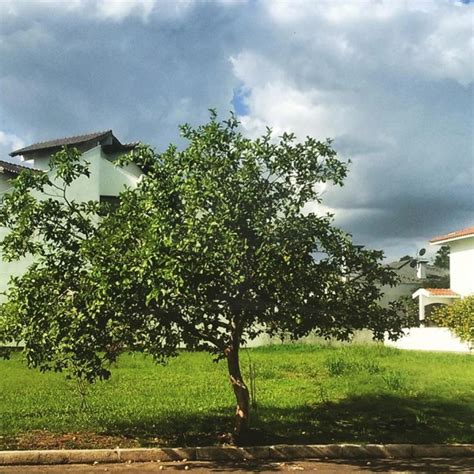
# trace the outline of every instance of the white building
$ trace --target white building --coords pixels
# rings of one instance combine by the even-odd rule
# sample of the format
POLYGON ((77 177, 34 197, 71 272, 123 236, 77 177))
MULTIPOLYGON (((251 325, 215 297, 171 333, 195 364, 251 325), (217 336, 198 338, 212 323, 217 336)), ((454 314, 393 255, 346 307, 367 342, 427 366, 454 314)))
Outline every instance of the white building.
MULTIPOLYGON (((108 131, 53 140, 34 144, 10 153, 11 157, 21 157, 22 165, 4 161, 0 161, 0 199, 11 187, 10 181, 18 175, 25 168, 32 168, 40 172, 50 172, 48 167, 51 156, 65 146, 75 147, 83 153, 82 160, 89 162, 90 177, 82 177, 75 181, 68 189, 70 198, 79 201, 97 200, 113 202, 125 187, 135 186, 143 172, 133 163, 125 167, 118 167, 113 163, 119 156, 132 150, 137 144, 122 144, 109 129, 108 131)), ((5 290, 10 276, 22 274, 32 261, 28 258, 13 262, 6 262, 2 260, 0 254, 0 302, 2 298, 1 292, 5 290)), ((0 241, 7 231, 0 227, 0 241)))
POLYGON ((439 304, 450 304, 459 299, 474 294, 474 226, 466 228, 430 239, 430 245, 447 245, 450 249, 450 288, 420 288, 411 295, 414 299, 418 298, 421 327, 407 329, 404 337, 395 342, 387 341, 387 344, 404 349, 431 350, 463 352, 469 352, 472 348, 469 343, 463 342, 447 328, 435 327, 425 323, 427 309, 439 304))

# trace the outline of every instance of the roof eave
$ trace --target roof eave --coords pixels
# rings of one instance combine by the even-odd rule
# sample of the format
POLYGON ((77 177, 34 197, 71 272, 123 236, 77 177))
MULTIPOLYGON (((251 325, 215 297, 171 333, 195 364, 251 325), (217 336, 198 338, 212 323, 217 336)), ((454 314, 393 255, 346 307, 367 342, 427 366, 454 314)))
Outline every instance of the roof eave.
POLYGON ((467 235, 459 236, 451 238, 447 238, 439 240, 431 240, 429 241, 429 245, 443 245, 443 244, 455 241, 474 237, 474 234, 469 234, 467 235))
POLYGON ((460 299, 458 298, 462 297, 458 294, 434 294, 429 291, 425 288, 420 288, 412 294, 412 299, 414 299, 420 296, 435 298, 460 299))
MULTIPOLYGON (((90 137, 74 142, 68 143, 52 143, 48 145, 49 141, 43 142, 46 146, 42 146, 41 142, 19 149, 13 151, 8 154, 12 157, 18 156, 22 156, 34 154, 38 152, 45 151, 50 151, 56 149, 60 149, 66 146, 75 146, 94 141, 100 142, 101 141, 108 136, 116 139, 113 134, 112 130, 107 130, 99 133, 95 136, 91 137, 92 134, 81 135, 77 138, 84 137, 90 137)), ((77 137, 67 137, 64 139, 58 139, 61 140, 66 140, 77 137)), ((56 140, 51 140, 53 142, 56 140)))

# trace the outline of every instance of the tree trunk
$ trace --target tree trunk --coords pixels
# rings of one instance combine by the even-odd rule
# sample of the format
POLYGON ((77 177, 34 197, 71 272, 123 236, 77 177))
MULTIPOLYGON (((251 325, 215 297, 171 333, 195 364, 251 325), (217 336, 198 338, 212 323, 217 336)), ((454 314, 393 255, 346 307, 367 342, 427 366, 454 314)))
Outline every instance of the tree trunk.
POLYGON ((234 439, 236 443, 242 442, 245 438, 248 432, 249 428, 250 402, 249 391, 244 381, 240 370, 239 357, 239 348, 238 347, 229 347, 224 350, 228 365, 229 378, 236 398, 237 403, 235 421, 234 439))

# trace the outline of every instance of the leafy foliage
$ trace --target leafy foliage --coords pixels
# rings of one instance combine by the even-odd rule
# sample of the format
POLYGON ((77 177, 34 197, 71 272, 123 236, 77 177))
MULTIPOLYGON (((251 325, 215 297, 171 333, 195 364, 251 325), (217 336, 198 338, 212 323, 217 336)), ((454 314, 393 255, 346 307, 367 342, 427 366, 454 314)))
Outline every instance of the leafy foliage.
POLYGON ((255 141, 241 136, 235 117, 220 123, 213 112, 209 123, 197 128, 181 127, 188 145, 182 152, 172 145, 162 154, 142 145, 120 160, 119 165, 134 162, 146 173, 135 189, 127 189, 120 195, 120 204, 114 212, 98 202, 77 203, 68 199, 68 189, 75 179, 89 175, 88 167, 76 150, 64 150, 54 156, 48 174, 23 173, 14 182, 14 191, 3 199, 0 212, 0 224, 11 229, 1 245, 4 256, 11 260, 31 254, 36 260, 22 277, 13 278, 8 291, 9 306, 3 306, 0 340, 24 340, 28 364, 44 370, 70 370, 75 376, 89 380, 109 377, 109 365, 123 349, 146 352, 160 362, 175 354, 181 342, 189 348, 204 348, 219 358, 227 358, 234 390, 244 404, 249 395, 239 370, 238 347, 262 333, 300 338, 314 331, 321 336, 347 340, 357 329, 368 328, 381 340, 386 330, 393 339, 400 334, 403 323, 394 307, 383 308, 378 304, 382 285, 394 285, 398 279, 393 271, 381 265, 382 252, 354 247, 349 235, 332 226, 332 216, 305 212, 309 203, 321 203, 318 183, 342 185, 348 166, 338 159, 329 141, 321 142, 309 137, 303 142, 297 142, 293 134, 285 134, 275 141, 270 130, 255 141))
POLYGON ((434 266, 445 269, 449 269, 449 262, 450 248, 448 245, 444 245, 440 247, 440 248, 437 252, 434 261, 434 266))
POLYGON ((449 274, 447 275, 431 275, 429 274, 423 281, 422 279, 421 286, 424 288, 449 288, 450 286, 450 278, 449 274))
POLYGON ((0 224, 11 229, 1 243, 2 257, 7 260, 13 261, 30 255, 34 256, 34 262, 25 274, 19 277, 12 277, 7 294, 8 302, 2 305, 0 311, 0 342, 25 341, 25 355, 29 365, 44 370, 60 371, 67 369, 79 378, 90 380, 96 377, 106 377, 108 373, 103 364, 110 359, 108 352, 102 353, 103 344, 96 344, 94 340, 100 338, 106 345, 109 338, 88 303, 86 294, 90 269, 90 263, 82 250, 85 243, 96 235, 98 218, 107 210, 99 202, 76 202, 68 199, 67 188, 80 176, 89 177, 88 163, 83 161, 79 152, 74 149, 64 149, 53 156, 50 162, 50 173, 41 173, 25 170, 13 182, 13 191, 4 196, 0 208, 0 224))
POLYGON ((444 305, 436 309, 430 317, 431 320, 440 326, 446 327, 450 329, 462 340, 470 343, 474 343, 474 296, 469 296, 456 301, 450 305, 444 305))

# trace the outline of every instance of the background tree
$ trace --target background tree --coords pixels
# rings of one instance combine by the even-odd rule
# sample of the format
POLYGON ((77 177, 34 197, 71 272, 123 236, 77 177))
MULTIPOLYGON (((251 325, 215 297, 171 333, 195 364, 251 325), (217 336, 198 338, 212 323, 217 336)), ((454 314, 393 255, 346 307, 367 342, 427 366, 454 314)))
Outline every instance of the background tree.
MULTIPOLYGON (((3 202, 0 223, 12 229, 2 246, 10 259, 29 252, 37 256, 36 262, 24 276, 13 280, 7 295, 16 311, 4 311, 4 338, 24 339, 28 362, 43 369, 68 370, 88 380, 108 376, 108 363, 116 358, 117 348, 147 352, 160 361, 176 353, 179 344, 207 350, 227 362, 229 378, 237 400, 235 431, 237 441, 246 433, 249 421, 249 391, 240 371, 239 352, 242 345, 263 333, 299 338, 311 333, 346 341, 357 329, 370 328, 377 339, 400 336, 404 324, 394 308, 380 308, 381 286, 398 281, 393 271, 381 265, 382 253, 353 246, 350 236, 332 225, 332 216, 305 211, 311 202, 314 209, 320 201, 317 183, 342 184, 348 166, 338 159, 329 141, 321 142, 309 137, 299 144, 293 134, 285 134, 274 142, 270 131, 254 141, 240 135, 236 118, 220 123, 213 113, 210 122, 197 128, 181 127, 188 145, 182 152, 172 145, 161 155, 142 145, 121 162, 133 161, 147 173, 136 189, 123 191, 119 208, 107 215, 97 203, 78 204, 69 202, 65 191, 63 202, 35 200, 29 190, 43 191, 48 179, 28 174, 17 179, 14 194, 3 202), (72 241, 63 247, 68 234, 73 233, 72 241)), ((74 153, 70 163, 60 160, 59 177, 67 170, 74 176, 80 164, 74 153)))
POLYGON ((448 245, 444 245, 440 247, 435 256, 434 262, 434 266, 445 269, 449 269, 449 262, 450 248, 448 245))
POLYGON ((408 328, 420 326, 419 311, 419 305, 417 300, 414 300, 411 296, 407 295, 402 295, 397 300, 399 304, 399 310, 401 313, 408 328))
POLYGON ((469 296, 456 301, 450 305, 443 305, 436 309, 430 316, 430 320, 439 326, 448 328, 463 341, 470 343, 472 346, 474 343, 474 296, 469 296))

